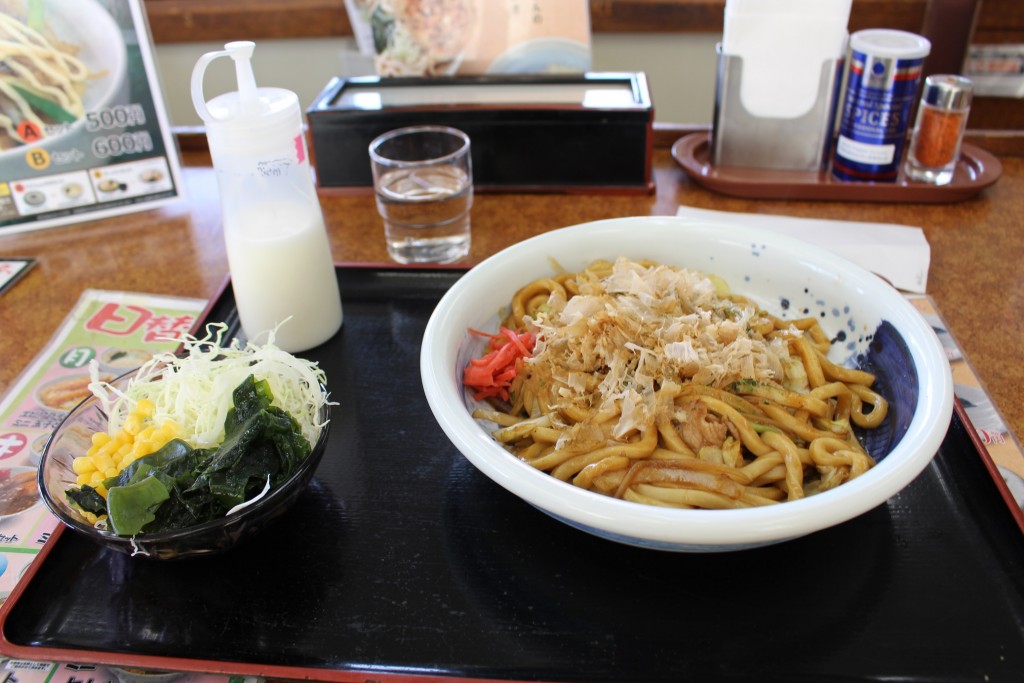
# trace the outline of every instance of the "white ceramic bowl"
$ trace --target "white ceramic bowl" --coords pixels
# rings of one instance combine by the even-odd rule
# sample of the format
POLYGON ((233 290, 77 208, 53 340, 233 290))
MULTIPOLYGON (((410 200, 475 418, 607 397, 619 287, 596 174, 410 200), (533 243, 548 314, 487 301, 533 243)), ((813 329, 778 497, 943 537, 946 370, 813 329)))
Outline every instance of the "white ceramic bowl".
POLYGON ((934 331, 902 295, 877 276, 825 250, 785 236, 732 226, 694 223, 674 218, 637 217, 599 221, 553 231, 514 245, 473 267, 443 296, 426 327, 421 350, 421 375, 427 401, 443 431, 472 464, 501 486, 555 518, 587 532, 619 542, 657 549, 689 552, 735 550, 792 539, 844 522, 883 503, 911 482, 931 462, 945 435, 952 416, 953 390, 949 364, 934 331), (788 319, 818 314, 825 332, 843 340, 833 345, 832 360, 850 363, 870 351, 879 384, 889 384, 890 413, 884 426, 869 433, 868 449, 880 462, 865 474, 830 491, 774 506, 733 510, 670 509, 623 501, 581 489, 533 468, 508 452, 489 435, 492 427, 470 417, 474 401, 461 386, 462 367, 482 350, 482 341, 467 329, 496 330, 499 311, 525 282, 553 273, 552 259, 570 271, 599 258, 614 260, 619 255, 697 269, 723 276, 734 291, 752 297, 762 308, 788 319))

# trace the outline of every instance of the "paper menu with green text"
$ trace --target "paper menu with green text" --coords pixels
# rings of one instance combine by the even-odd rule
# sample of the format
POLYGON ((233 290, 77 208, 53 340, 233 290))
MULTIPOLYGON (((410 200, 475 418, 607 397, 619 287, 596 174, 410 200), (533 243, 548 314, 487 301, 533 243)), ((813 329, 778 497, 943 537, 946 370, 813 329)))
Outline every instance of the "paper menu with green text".
POLYGON ((68 411, 89 395, 90 365, 94 365, 101 378, 111 379, 132 370, 160 351, 175 350, 184 336, 193 330, 206 304, 205 300, 101 290, 86 290, 49 343, 20 375, 0 402, 0 599, 6 597, 30 561, 41 548, 57 523, 40 499, 35 486, 35 472, 49 435, 61 422, 68 411))

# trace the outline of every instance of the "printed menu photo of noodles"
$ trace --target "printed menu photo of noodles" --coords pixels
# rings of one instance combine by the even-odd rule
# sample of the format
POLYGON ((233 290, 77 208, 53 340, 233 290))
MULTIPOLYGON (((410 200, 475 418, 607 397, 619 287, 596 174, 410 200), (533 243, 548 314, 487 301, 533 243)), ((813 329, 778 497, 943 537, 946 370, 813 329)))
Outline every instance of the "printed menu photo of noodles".
POLYGON ((585 0, 532 0, 528 2, 499 2, 495 0, 345 0, 346 10, 361 52, 374 57, 374 68, 379 76, 434 76, 530 73, 583 73, 591 68, 590 6, 585 0))
POLYGON ((0 0, 0 234, 59 225, 150 207, 176 199, 179 194, 179 166, 153 64, 142 0, 0 0))

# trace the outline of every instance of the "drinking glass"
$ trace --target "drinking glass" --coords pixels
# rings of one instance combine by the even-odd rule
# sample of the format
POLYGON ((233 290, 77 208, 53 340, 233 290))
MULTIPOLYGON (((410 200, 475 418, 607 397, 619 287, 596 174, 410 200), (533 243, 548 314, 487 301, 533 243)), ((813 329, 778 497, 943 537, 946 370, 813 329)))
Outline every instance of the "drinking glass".
POLYGON ((460 260, 468 255, 470 246, 470 211, 473 201, 472 168, 469 137, 462 131, 447 126, 413 126, 398 129, 382 134, 371 142, 369 148, 377 207, 384 222, 387 248, 391 258, 401 263, 448 263, 460 260))

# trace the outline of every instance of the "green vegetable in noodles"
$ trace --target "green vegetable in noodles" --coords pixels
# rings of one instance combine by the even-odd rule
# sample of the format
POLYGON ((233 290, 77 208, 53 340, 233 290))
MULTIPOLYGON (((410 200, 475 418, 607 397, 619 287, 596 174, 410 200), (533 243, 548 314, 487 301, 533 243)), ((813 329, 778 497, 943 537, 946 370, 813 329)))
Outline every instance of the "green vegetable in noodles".
POLYGON ((370 20, 375 51, 379 54, 385 51, 389 46, 395 31, 395 21, 392 15, 378 6, 374 11, 370 20))
POLYGON ((38 32, 44 31, 46 27, 44 0, 28 0, 27 7, 27 25, 32 29, 38 32))
POLYGON ((48 119, 56 123, 72 123, 76 121, 78 117, 66 110, 57 103, 17 85, 12 84, 11 86, 19 95, 25 99, 26 103, 43 117, 48 119))

